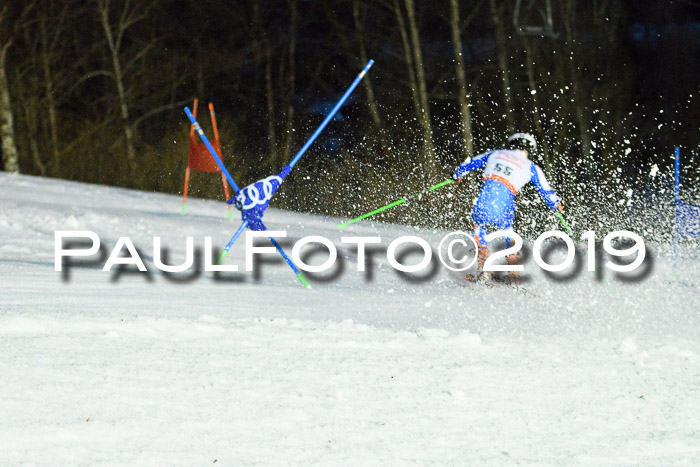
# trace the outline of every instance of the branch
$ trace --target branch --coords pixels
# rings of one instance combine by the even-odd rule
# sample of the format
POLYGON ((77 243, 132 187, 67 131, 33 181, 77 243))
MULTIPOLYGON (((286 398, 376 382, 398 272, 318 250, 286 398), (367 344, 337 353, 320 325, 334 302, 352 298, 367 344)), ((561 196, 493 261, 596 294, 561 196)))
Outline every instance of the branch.
MULTIPOLYGON (((119 30, 117 39, 116 43, 117 45, 117 49, 119 49, 124 35, 127 29, 128 29, 135 24, 141 21, 147 17, 147 10, 142 13, 137 15, 136 13, 139 7, 137 6, 130 12, 128 12, 130 2, 127 0, 124 6, 121 17, 119 23, 119 30)), ((142 3, 139 3, 140 6, 142 3)))
POLYGON ((73 85, 66 90, 65 95, 67 96, 71 94, 76 89, 85 81, 91 78, 99 76, 106 76, 115 79, 114 73, 107 70, 97 70, 84 75, 76 81, 75 81, 73 85))
POLYGON ((113 35, 109 21, 109 12, 108 10, 109 6, 106 1, 102 0, 98 0, 97 4, 100 17, 100 21, 103 27, 110 51, 113 53, 118 53, 118 47, 114 41, 113 35))
MULTIPOLYGON (((34 7, 36 0, 35 0, 25 6, 19 19, 12 24, 14 25, 5 45, 4 43, 0 52, 3 62, 7 51, 14 42, 16 36, 22 28, 23 28, 32 22, 30 21, 24 21, 34 7)), ((6 4, 0 13, 0 26, 6 17, 6 16, 9 5, 6 4)))
POLYGON ((480 7, 484 0, 480 0, 473 8, 469 15, 465 18, 460 28, 460 36, 464 31, 471 23, 475 17, 478 12, 480 7))
POLYGON ((183 100, 173 103, 161 106, 153 109, 140 117, 133 122, 132 126, 135 128, 144 120, 152 116, 165 111, 170 110, 176 107, 189 103, 191 101, 191 97, 183 100))
POLYGON ((66 2, 58 17, 58 20, 55 27, 55 33, 50 41, 49 50, 54 50, 56 44, 60 37, 63 30, 63 25, 68 14, 69 7, 71 7, 71 2, 66 2))
POLYGON ((123 66, 123 71, 126 75, 127 70, 137 62, 141 58, 151 49, 153 48, 160 39, 154 39, 148 44, 141 49, 138 54, 137 54, 123 66))
POLYGON ((62 155, 70 153, 77 144, 91 136, 98 131, 99 131, 110 122, 110 119, 106 119, 101 122, 93 127, 86 130, 81 131, 78 137, 66 146, 60 149, 58 153, 62 155))

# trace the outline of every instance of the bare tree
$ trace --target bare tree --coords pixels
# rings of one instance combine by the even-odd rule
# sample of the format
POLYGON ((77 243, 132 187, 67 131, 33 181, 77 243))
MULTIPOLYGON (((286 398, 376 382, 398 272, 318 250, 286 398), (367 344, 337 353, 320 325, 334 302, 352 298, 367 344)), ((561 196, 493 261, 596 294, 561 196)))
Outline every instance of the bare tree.
MULTIPOLYGON (((364 79, 363 83, 367 96, 372 120, 376 128, 379 132, 380 143, 384 152, 387 151, 383 130, 384 130, 384 123, 377 104, 371 79, 364 79)), ((353 19, 355 28, 357 35, 357 41, 359 45, 360 61, 360 66, 364 66, 368 61, 368 56, 364 37, 365 33, 363 23, 360 14, 360 0, 353 0, 353 19)))
POLYGON ((502 17, 502 5, 497 5, 496 0, 489 0, 492 20, 494 24, 495 28, 497 48, 497 56, 498 66, 502 80, 502 88, 505 111, 505 116, 507 131, 511 132, 514 128, 513 102, 511 88, 505 27, 504 28, 502 17))
POLYGON ((55 174, 60 171, 61 163, 61 154, 59 148, 57 109, 54 94, 54 82, 52 69, 53 65, 52 59, 55 55, 55 51, 61 35, 65 20, 72 2, 66 2, 58 13, 53 11, 56 4, 49 0, 39 11, 40 58, 44 88, 45 106, 49 122, 50 144, 50 150, 53 157, 51 165, 55 174), (50 31, 48 24, 49 16, 55 18, 50 31))
POLYGON ((405 0, 410 33, 414 57, 414 63, 421 107, 421 112, 419 116, 423 132, 425 152, 424 157, 431 161, 434 154, 434 148, 430 112, 425 74, 418 27, 416 22, 415 13, 415 8, 413 0, 405 0))
POLYGON ((264 56, 264 73, 266 101, 267 121, 267 134, 268 152, 267 156, 268 160, 273 161, 277 160, 277 151, 276 114, 274 98, 274 91, 272 75, 272 53, 270 41, 267 37, 264 26, 260 17, 260 11, 258 2, 253 2, 254 26, 254 38, 253 45, 255 52, 256 60, 264 56))
POLYGON ((19 164, 19 155, 17 150, 14 123, 14 117, 12 109, 7 73, 7 54, 9 49, 12 45, 19 31, 24 25, 25 19, 30 10, 33 9, 34 1, 24 7, 21 17, 19 21, 14 22, 14 26, 11 31, 9 25, 8 10, 9 6, 7 3, 0 12, 0 138, 2 141, 2 149, 5 171, 18 173, 20 171, 19 164))
MULTIPOLYGON (((131 0, 124 0, 123 6, 120 13, 118 22, 113 24, 110 14, 111 0, 96 0, 99 17, 105 36, 109 50, 112 66, 112 72, 107 74, 112 77, 117 90, 121 120, 126 143, 128 161, 132 171, 136 171, 136 157, 134 136, 129 111, 129 103, 125 86, 121 54, 124 37, 129 28, 146 18, 146 8, 141 1, 132 6, 131 0)), ((146 52, 147 47, 137 54, 137 58, 146 52)))
POLYGON ((532 105, 532 116, 538 141, 538 145, 541 149, 544 156, 546 170, 549 171, 552 162, 548 142, 545 137, 545 134, 541 122, 541 107, 537 83, 535 76, 535 55, 532 44, 528 37, 523 36, 523 43, 526 55, 526 70, 532 105))
POLYGON ((296 0, 288 0, 290 12, 290 34, 288 48, 288 61, 289 65, 288 76, 288 90, 287 113, 287 119, 285 133, 284 154, 288 160, 291 156, 293 141, 294 95, 296 87, 296 43, 297 21, 297 9, 296 0))
MULTIPOLYGON (((369 59, 365 37, 366 32, 364 24, 367 5, 359 0, 351 0, 351 5, 353 21, 351 29, 346 22, 340 20, 336 10, 329 4, 324 5, 328 20, 334 25, 336 36, 342 44, 348 55, 360 68, 366 65, 369 59)), ((375 136, 385 157, 389 158, 389 149, 385 132, 385 123, 378 106, 373 84, 371 79, 364 79, 361 84, 365 90, 371 119, 376 131, 375 136)))
POLYGON ((458 100, 460 107, 461 122, 465 153, 468 156, 473 154, 473 140, 471 121, 471 116, 469 100, 467 89, 466 73, 463 55, 463 51, 461 38, 460 15, 459 11, 458 0, 450 0, 451 11, 450 22, 455 58, 456 71, 458 90, 458 100))
POLYGON ((574 52, 575 35, 574 30, 574 25, 576 18, 576 6, 573 1, 567 0, 565 4, 564 21, 564 25, 566 32, 566 61, 568 65, 572 85, 573 101, 578 127, 583 160, 586 165, 588 176, 592 176, 593 171, 593 167, 591 159, 591 152, 592 146, 590 132, 590 123, 586 114, 586 110, 582 103, 582 92, 580 82, 580 74, 576 65, 576 58, 574 52))
POLYGON ((21 129, 17 132, 22 134, 21 127, 23 122, 26 129, 25 133, 31 157, 41 176, 45 176, 47 172, 46 165, 42 159, 39 140, 42 134, 40 128, 41 86, 38 60, 41 55, 38 36, 32 28, 26 27, 22 30, 25 48, 30 52, 19 66, 14 67, 15 74, 14 93, 22 104, 19 108, 17 114, 18 119, 17 125, 21 129))
POLYGON ((417 116, 421 115, 421 110, 418 86, 416 80, 415 71, 413 61, 413 55, 411 51, 411 46, 408 37, 408 33, 406 28, 403 14, 398 0, 393 0, 393 8, 396 15, 402 41, 404 56, 408 69, 409 80, 411 88, 411 95, 414 108, 417 116))
POLYGON ((429 107, 427 93, 427 88, 417 25, 415 19, 415 11, 413 0, 405 0, 408 20, 407 28, 403 13, 398 0, 394 0, 394 11, 396 15, 400 33, 411 86, 413 103, 417 118, 422 130, 422 140, 423 150, 419 161, 425 171, 429 176, 434 166, 434 148, 429 107))

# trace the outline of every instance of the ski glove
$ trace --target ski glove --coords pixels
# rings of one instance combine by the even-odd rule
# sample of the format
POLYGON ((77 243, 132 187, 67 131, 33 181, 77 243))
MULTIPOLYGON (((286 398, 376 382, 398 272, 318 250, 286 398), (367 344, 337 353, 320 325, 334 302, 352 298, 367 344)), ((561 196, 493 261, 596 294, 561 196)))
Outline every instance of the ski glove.
POLYGON ((242 211, 242 204, 240 200, 235 196, 234 196, 227 201, 227 204, 232 205, 237 209, 237 210, 242 211))

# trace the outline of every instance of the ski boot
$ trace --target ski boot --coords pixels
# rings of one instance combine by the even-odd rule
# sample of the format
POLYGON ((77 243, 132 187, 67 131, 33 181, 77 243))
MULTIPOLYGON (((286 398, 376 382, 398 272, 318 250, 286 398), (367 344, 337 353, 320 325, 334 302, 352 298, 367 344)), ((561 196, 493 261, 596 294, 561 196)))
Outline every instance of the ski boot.
POLYGON ((489 255, 489 251, 487 246, 479 243, 477 238, 478 251, 477 264, 477 268, 475 272, 466 274, 465 279, 471 282, 485 282, 486 280, 491 278, 491 273, 483 271, 484 264, 489 255))
MULTIPOLYGON (((519 284, 520 271, 508 271, 506 275, 502 279, 504 283, 513 286, 518 286, 519 284)), ((506 257, 507 264, 511 266, 518 265, 519 261, 520 253, 514 253, 506 257)))

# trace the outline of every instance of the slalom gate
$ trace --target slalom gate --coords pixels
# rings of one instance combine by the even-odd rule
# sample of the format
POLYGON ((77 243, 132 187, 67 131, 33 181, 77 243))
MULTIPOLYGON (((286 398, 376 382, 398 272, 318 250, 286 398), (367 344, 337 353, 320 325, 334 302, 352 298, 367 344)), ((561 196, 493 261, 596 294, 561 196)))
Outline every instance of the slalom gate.
MULTIPOLYGON (((186 204, 189 188, 190 174, 192 170, 204 173, 221 173, 223 186, 224 190, 225 200, 230 199, 228 186, 226 178, 216 162, 210 155, 209 151, 205 144, 197 142, 195 138, 195 127, 192 123, 190 131, 187 168, 186 168, 183 195, 182 213, 185 214, 186 210, 186 204)), ((221 147, 219 135, 214 109, 213 103, 209 103, 209 107, 214 136, 212 146, 220 158, 222 157, 221 147)), ((198 106, 198 99, 195 99, 193 105, 193 115, 196 117, 198 106)), ((229 218, 232 218, 232 211, 230 206, 228 206, 229 218)))

